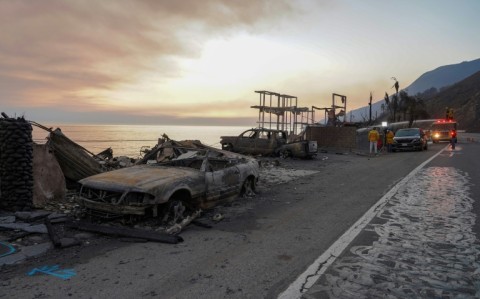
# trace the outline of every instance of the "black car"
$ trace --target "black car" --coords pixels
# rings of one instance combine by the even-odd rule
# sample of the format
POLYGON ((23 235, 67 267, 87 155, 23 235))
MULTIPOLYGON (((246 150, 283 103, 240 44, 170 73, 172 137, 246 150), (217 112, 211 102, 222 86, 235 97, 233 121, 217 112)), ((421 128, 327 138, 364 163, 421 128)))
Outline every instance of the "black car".
POLYGON ((419 128, 408 128, 404 129, 400 129, 395 133, 394 140, 392 147, 392 151, 403 150, 427 150, 428 148, 427 138, 423 130, 419 128))

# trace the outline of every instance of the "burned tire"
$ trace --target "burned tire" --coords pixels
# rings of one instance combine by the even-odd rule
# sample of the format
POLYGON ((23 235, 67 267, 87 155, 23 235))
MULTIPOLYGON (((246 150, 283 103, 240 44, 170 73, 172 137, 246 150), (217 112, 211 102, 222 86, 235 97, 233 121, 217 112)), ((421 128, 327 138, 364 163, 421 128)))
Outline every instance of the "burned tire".
POLYGON ((194 210, 192 206, 189 203, 191 198, 189 192, 185 190, 179 190, 172 195, 170 199, 166 203, 159 206, 159 217, 164 225, 173 225, 180 222, 194 210))
POLYGON ((282 159, 286 159, 292 156, 291 152, 288 150, 283 150, 280 152, 280 156, 282 159))
POLYGON ((162 210, 162 214, 160 216, 162 220, 162 223, 166 225, 174 225, 180 223, 187 216, 188 212, 187 213, 187 208, 183 203, 181 200, 177 200, 173 199, 174 200, 169 200, 165 205, 162 210))
POLYGON ((250 197, 255 195, 256 185, 256 183, 254 177, 251 176, 246 179, 245 180, 242 186, 241 190, 240 195, 244 197, 250 197))
POLYGON ((171 196, 168 202, 162 205, 161 214, 159 214, 159 217, 162 227, 159 229, 164 231, 168 234, 175 235, 179 234, 182 230, 201 214, 201 210, 196 204, 191 201, 191 197, 189 192, 185 190, 180 190, 171 196))

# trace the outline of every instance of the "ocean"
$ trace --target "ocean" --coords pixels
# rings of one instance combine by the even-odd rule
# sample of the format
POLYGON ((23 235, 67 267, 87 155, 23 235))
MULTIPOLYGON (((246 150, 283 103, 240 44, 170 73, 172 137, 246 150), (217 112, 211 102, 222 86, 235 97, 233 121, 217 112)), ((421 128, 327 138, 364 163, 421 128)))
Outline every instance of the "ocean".
MULTIPOLYGON (((136 125, 67 125, 44 125, 47 127, 55 129, 60 128, 63 133, 70 139, 92 152, 96 154, 108 148, 112 148, 114 157, 121 156, 127 156, 133 158, 139 158, 141 149, 146 147, 151 148, 157 144, 159 138, 164 134, 174 140, 200 140, 203 144, 219 148, 221 148, 220 142, 220 136, 236 136, 250 128, 241 126, 190 126, 136 125)), ((45 143, 48 132, 33 125, 33 140, 37 143, 45 143)))

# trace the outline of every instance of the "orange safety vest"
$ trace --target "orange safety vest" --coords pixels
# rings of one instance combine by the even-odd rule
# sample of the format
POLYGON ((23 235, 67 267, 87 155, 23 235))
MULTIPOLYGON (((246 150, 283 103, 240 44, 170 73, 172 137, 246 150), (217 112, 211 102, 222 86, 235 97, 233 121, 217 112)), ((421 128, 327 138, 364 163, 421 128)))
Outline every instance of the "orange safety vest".
POLYGON ((393 144, 394 133, 392 131, 388 131, 387 135, 386 136, 387 140, 387 144, 393 144))
POLYGON ((376 130, 373 130, 369 131, 368 137, 369 141, 377 141, 379 138, 379 134, 376 130))

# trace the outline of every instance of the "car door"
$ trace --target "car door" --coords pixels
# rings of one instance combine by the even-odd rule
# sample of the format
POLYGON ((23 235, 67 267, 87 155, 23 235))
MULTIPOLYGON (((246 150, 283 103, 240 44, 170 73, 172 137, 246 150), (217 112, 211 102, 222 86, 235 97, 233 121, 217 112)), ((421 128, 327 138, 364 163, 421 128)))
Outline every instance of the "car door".
POLYGON ((237 144, 234 146, 238 149, 235 151, 244 154, 254 154, 256 153, 255 149, 255 145, 257 137, 258 134, 256 130, 247 130, 242 134, 238 140, 237 144))
POLYGON ((270 132, 262 130, 260 130, 254 140, 255 142, 255 153, 258 154, 271 154, 273 153, 276 146, 275 139, 271 137, 273 137, 270 132))
POLYGON ((241 183, 240 178, 240 171, 236 165, 230 165, 227 160, 216 159, 208 158, 205 169, 206 197, 206 203, 208 207, 213 206, 216 201, 233 196, 236 196, 240 191, 241 183))

